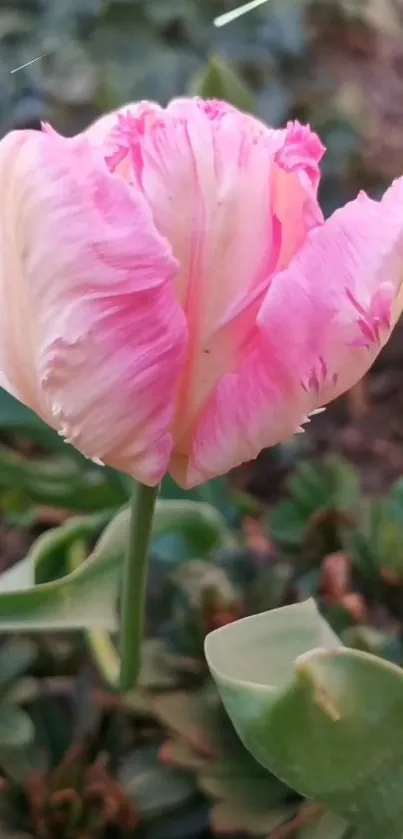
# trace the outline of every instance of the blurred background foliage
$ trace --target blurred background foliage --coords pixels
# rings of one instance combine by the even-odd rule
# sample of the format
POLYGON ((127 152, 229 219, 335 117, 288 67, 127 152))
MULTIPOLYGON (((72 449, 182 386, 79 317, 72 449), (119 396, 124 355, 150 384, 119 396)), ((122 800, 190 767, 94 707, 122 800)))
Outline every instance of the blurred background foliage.
MULTIPOLYGON (((212 505, 222 518, 227 535, 213 540, 214 523, 177 527, 156 536, 153 545, 141 683, 139 689, 120 701, 107 681, 115 663, 114 637, 104 633, 44 633, 5 638, 0 648, 0 835, 6 839, 200 839, 222 835, 282 839, 354 839, 349 825, 314 804, 307 804, 293 791, 261 769, 240 744, 222 708, 203 659, 204 634, 239 617, 316 596, 324 614, 345 643, 403 665, 403 536, 402 333, 400 328, 366 382, 311 423, 306 434, 268 452, 227 479, 218 479, 190 494, 193 500, 212 505)), ((311 123, 327 145, 320 199, 327 214, 364 188, 376 196, 403 168, 403 0, 273 0, 223 29, 214 29, 212 19, 232 6, 227 0, 3 0, 0 4, 0 134, 14 128, 37 127, 47 119, 62 133, 74 134, 104 111, 143 97, 163 102, 185 93, 224 98, 275 126, 295 118, 311 123)), ((0 592, 56 579, 79 567, 92 553, 105 526, 128 500, 130 488, 127 478, 88 462, 15 401, 0 391, 0 571, 0 592)), ((183 501, 185 494, 168 477, 163 484, 162 499, 183 501)))
POLYGON ((52 121, 60 131, 70 134, 80 130, 99 113, 136 99, 151 98, 164 104, 172 97, 197 90, 203 94, 228 97, 276 127, 292 117, 311 122, 328 146, 321 197, 328 212, 364 185, 377 192, 384 181, 402 172, 401 131, 402 127, 403 55, 402 50, 403 6, 400 0, 269 0, 261 8, 218 30, 211 25, 214 17, 234 5, 225 0, 51 0, 2 0, 0 11, 0 129, 3 133, 13 127, 37 126, 42 118, 52 121), (42 54, 44 58, 17 72, 11 71, 42 54))

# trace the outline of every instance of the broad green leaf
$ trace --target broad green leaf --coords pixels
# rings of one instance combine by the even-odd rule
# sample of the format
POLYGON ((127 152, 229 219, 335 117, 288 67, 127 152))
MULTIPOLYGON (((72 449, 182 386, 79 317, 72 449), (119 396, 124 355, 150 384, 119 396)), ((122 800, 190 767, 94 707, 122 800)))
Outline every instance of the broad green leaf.
MULTIPOLYGON (((86 629, 115 631, 117 627, 117 603, 121 563, 127 542, 130 512, 126 507, 108 525, 91 553, 88 546, 98 532, 103 517, 93 516, 71 519, 63 526, 45 534, 33 545, 24 568, 24 576, 30 564, 34 566, 37 585, 16 591, 2 591, 0 578, 0 630, 86 629), (63 576, 56 579, 58 562, 63 576), (76 568, 71 573, 67 573, 70 568, 76 568)), ((225 522, 216 510, 207 504, 181 501, 158 501, 156 509, 153 531, 154 540, 168 533, 181 531, 188 541, 189 555, 201 556, 225 546, 230 537, 225 522)))
POLYGON ((363 831, 376 830, 383 839, 400 839, 403 810, 401 787, 403 780, 403 675, 401 669, 372 655, 343 647, 310 600, 306 602, 254 616, 215 631, 206 639, 206 656, 226 708, 243 742, 257 760, 301 794, 316 800, 363 831))
POLYGON ((71 629, 88 628, 93 629, 102 628, 112 630, 116 628, 115 602, 117 595, 120 559, 118 555, 105 556, 98 554, 95 563, 93 555, 75 571, 54 581, 39 584, 28 589, 0 594, 0 631, 24 630, 71 629))
POLYGON ((30 556, 28 556, 18 562, 5 571, 0 577, 0 592, 16 591, 26 589, 34 585, 35 581, 35 570, 34 565, 30 556))
MULTIPOLYGON (((187 558, 199 558, 227 544, 233 544, 232 538, 224 519, 209 503, 190 501, 185 500, 162 500, 157 503, 152 535, 153 544, 157 544, 159 539, 170 534, 179 534, 187 540, 187 558)), ((107 553, 110 547, 123 553, 126 547, 130 510, 126 507, 111 523, 102 536, 98 548, 107 553)))
MULTIPOLYGON (((77 516, 67 520, 63 525, 54 528, 41 535, 31 547, 29 554, 20 564, 30 563, 33 573, 35 585, 52 582, 67 575, 85 560, 91 552, 91 547, 98 539, 112 518, 112 513, 107 513, 88 516, 77 516)), ((0 592, 2 578, 0 576, 0 592)))

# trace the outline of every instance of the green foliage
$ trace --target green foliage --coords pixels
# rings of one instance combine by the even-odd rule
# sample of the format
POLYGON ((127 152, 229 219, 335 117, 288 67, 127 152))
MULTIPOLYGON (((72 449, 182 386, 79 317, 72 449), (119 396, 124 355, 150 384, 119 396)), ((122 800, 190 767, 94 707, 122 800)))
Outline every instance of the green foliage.
MULTIPOLYGON (((329 82, 324 85, 323 62, 317 52, 318 28, 327 33, 325 12, 351 20, 351 5, 331 0, 270 0, 260 8, 227 26, 217 29, 213 26, 213 18, 229 9, 226 0, 151 0, 84 0, 58 4, 50 0, 7 0, 0 11, 0 63, 2 83, 0 109, 0 133, 15 127, 38 126, 41 119, 49 119, 60 131, 70 134, 80 130, 101 112, 131 101, 148 98, 165 104, 171 98, 196 90, 206 95, 225 98, 255 113, 271 125, 284 125, 289 118, 301 117, 319 129, 330 149, 322 196, 327 210, 333 209, 355 191, 353 169, 360 153, 364 126, 363 108, 347 109, 338 95, 338 81, 328 69, 329 82), (45 56, 15 73, 10 73, 38 56, 45 56)), ((377 14, 367 8, 377 5, 368 1, 357 5, 354 19, 378 29, 395 16, 391 2, 378 3, 377 14)))
MULTIPOLYGON (((243 543, 242 529, 231 530, 228 524, 236 509, 222 481, 213 482, 197 500, 186 501, 170 480, 164 483, 164 496, 158 505, 153 538, 141 679, 137 689, 122 699, 122 710, 141 732, 151 725, 155 738, 124 752, 118 778, 126 807, 134 807, 143 824, 136 829, 150 839, 175 839, 182 829, 195 838, 209 824, 213 832, 239 832, 263 838, 290 821, 297 839, 352 839, 352 824, 356 825, 353 839, 373 839, 367 831, 372 818, 362 797, 358 815, 351 811, 358 794, 354 772, 358 763, 344 761, 333 735, 345 740, 335 709, 357 694, 354 723, 358 725, 361 682, 372 697, 358 729, 345 729, 362 763, 375 773, 367 727, 376 716, 385 746, 385 767, 399 762, 400 739, 389 734, 388 718, 397 726, 391 707, 399 668, 389 669, 368 652, 403 661, 395 619, 401 620, 399 565, 392 565, 391 552, 397 552, 403 519, 403 500, 399 481, 382 503, 382 516, 367 517, 381 502, 362 497, 354 470, 343 461, 332 457, 314 465, 301 464, 288 482, 286 512, 293 504, 300 517, 299 550, 272 527, 269 534, 277 540, 257 549, 243 543), (342 660, 309 651, 335 641, 321 618, 319 639, 316 613, 279 608, 307 592, 307 578, 328 618, 341 629, 345 643, 364 652, 362 656, 345 648, 342 660), (239 741, 222 707, 204 661, 203 648, 206 635, 220 627, 224 633, 241 632, 223 655, 222 673, 209 650, 216 633, 208 636, 208 656, 226 705, 246 745, 239 741), (244 668, 257 668, 263 682, 285 678, 289 687, 280 690, 285 716, 271 721, 265 689, 256 691, 247 671, 238 672, 239 660, 244 668), (361 597, 364 616, 340 620, 340 610, 349 615, 345 596, 361 597), (243 638, 244 624, 253 630, 256 621, 262 621, 261 644, 243 638), (371 685, 388 678, 387 703, 371 685), (347 775, 355 792, 340 790, 337 772, 347 775), (200 497, 218 498, 224 516, 200 497), (305 804, 301 794, 311 796, 325 808, 305 804), (338 525, 323 531, 328 516, 338 525), (385 578, 385 569, 394 570, 393 580, 385 578), (237 619, 259 613, 245 624, 237 619), (337 548, 339 554, 327 556, 327 548, 337 548), (324 744, 323 715, 328 739, 324 744), (375 624, 382 608, 382 625, 375 624), (224 667, 233 667, 229 678, 224 667)), ((120 567, 127 535, 128 513, 126 507, 117 515, 110 507, 103 512, 72 518, 38 538, 27 557, 0 578, 0 627, 85 628, 88 649, 104 682, 114 684, 119 664, 114 639, 120 567)), ((75 739, 56 715, 52 725, 62 738, 41 786, 49 800, 48 780, 75 739)), ((94 761, 85 750, 80 759, 79 818, 86 811, 85 784, 92 783, 94 761)), ((26 770, 14 756, 7 764, 14 791, 26 798, 26 770)), ((28 823, 12 819, 8 823, 30 830, 28 823)), ((367 796, 381 808, 372 785, 367 796)), ((112 767, 103 776, 102 783, 111 784, 112 767)), ((74 781, 62 773, 62 787, 74 781)), ((113 762, 114 747, 106 746, 113 762)), ((9 787, 6 801, 13 799, 9 787)))
POLYGON ((34 738, 27 748, 5 764, 5 780, 0 791, 1 836, 9 837, 8 830, 24 830, 37 839, 69 839, 83 836, 93 839, 112 837, 116 839, 133 836, 152 837, 165 836, 161 829, 166 818, 170 819, 173 827, 178 826, 185 815, 200 819, 203 812, 202 799, 188 773, 174 771, 160 763, 157 757, 159 736, 157 731, 151 743, 141 742, 128 750, 122 760, 115 760, 121 752, 122 733, 132 739, 128 718, 120 711, 109 710, 96 700, 97 695, 91 682, 82 674, 76 683, 55 679, 44 685, 40 680, 36 682, 36 691, 28 705, 34 728, 34 738))
MULTIPOLYGON (((63 128, 77 130, 85 117, 90 120, 95 111, 104 110, 136 99, 147 98, 164 102, 185 92, 191 78, 199 75, 211 50, 238 62, 245 55, 252 60, 256 49, 252 40, 256 34, 261 42, 260 29, 253 19, 236 28, 236 33, 215 31, 212 24, 215 14, 223 8, 220 2, 199 3, 194 0, 172 0, 168 5, 160 0, 127 2, 112 0, 61 5, 46 0, 33 6, 29 12, 10 3, 0 18, 0 44, 3 48, 2 58, 9 102, 17 99, 23 80, 28 80, 32 92, 27 103, 22 95, 28 119, 31 114, 39 120, 46 113, 63 128), (48 50, 49 54, 23 72, 10 77, 11 70, 48 50)), ((20 106, 11 117, 24 120, 24 109, 20 106)), ((6 111, 3 115, 3 129, 9 128, 10 120, 6 111)))
MULTIPOLYGON (((262 836, 296 812, 299 800, 293 792, 262 770, 248 754, 234 733, 207 673, 203 655, 203 644, 206 633, 213 627, 237 618, 246 611, 266 592, 265 605, 274 605, 282 595, 273 587, 263 583, 271 574, 256 554, 224 539, 219 549, 209 546, 205 536, 196 553, 190 542, 186 557, 180 563, 170 562, 158 554, 158 539, 155 540, 151 560, 146 632, 142 653, 142 666, 139 687, 123 699, 126 712, 141 720, 151 719, 159 728, 163 742, 155 754, 158 764, 147 772, 148 785, 142 779, 143 756, 132 755, 120 777, 126 789, 134 791, 138 807, 140 795, 144 795, 144 812, 154 808, 152 788, 159 801, 166 795, 173 808, 168 824, 179 825, 178 819, 189 830, 189 818, 199 825, 201 811, 215 832, 219 833, 225 829, 245 831, 252 836, 262 836), (174 806, 175 796, 189 796, 189 786, 200 795, 174 806), (158 783, 159 771, 166 773, 167 785, 158 783)), ((118 665, 113 639, 103 632, 91 631, 88 635, 89 648, 106 682, 114 682, 118 665)), ((104 547, 115 543, 116 536, 109 526, 103 541, 104 547)), ((166 812, 162 821, 158 816, 162 838, 166 827, 166 812)), ((208 528, 208 516, 202 526, 208 528)))
POLYGON ((342 534, 346 528, 354 524, 360 499, 360 492, 357 474, 352 466, 345 460, 337 456, 330 455, 317 465, 302 461, 287 482, 288 497, 279 503, 269 518, 269 532, 271 537, 287 551, 301 559, 306 558, 309 562, 316 557, 320 559, 323 555, 339 548, 342 542, 342 534))
MULTIPOLYGON (((221 479, 194 492, 191 501, 166 478, 154 525, 141 679, 137 690, 123 698, 124 713, 142 729, 148 719, 158 734, 152 742, 125 752, 118 778, 124 793, 124 811, 144 820, 140 832, 154 839, 185 829, 190 837, 209 824, 213 832, 233 831, 262 838, 291 819, 307 837, 346 839, 352 826, 366 832, 373 814, 353 815, 351 808, 358 795, 339 790, 333 773, 338 760, 354 786, 354 763, 343 764, 331 739, 322 747, 320 739, 311 768, 302 762, 302 754, 309 754, 308 737, 316 738, 317 712, 328 717, 340 693, 342 701, 366 679, 380 680, 401 670, 379 670, 378 658, 371 658, 375 675, 364 673, 369 651, 401 663, 403 654, 395 620, 402 620, 400 554, 403 520, 401 481, 383 501, 363 498, 355 472, 347 462, 333 456, 317 463, 300 463, 287 482, 287 496, 270 515, 268 526, 271 542, 257 549, 243 543, 242 528, 231 529, 230 523, 241 523, 240 507, 221 479), (280 621, 274 635, 263 635, 264 664, 254 659, 262 654, 258 643, 236 636, 234 650, 225 651, 225 666, 238 668, 238 658, 271 679, 270 672, 288 674, 291 707, 281 724, 268 722, 244 673, 239 694, 220 673, 217 678, 224 700, 247 746, 241 744, 224 712, 205 665, 203 650, 206 635, 223 626, 234 633, 245 625, 237 619, 258 613, 260 620, 280 621), (340 630, 345 643, 364 652, 344 651, 342 662, 309 653, 307 666, 286 662, 325 643, 330 631, 319 642, 304 625, 296 611, 297 626, 283 605, 314 592, 331 623, 340 630), (248 716, 263 714, 264 722, 252 741, 238 720, 240 696, 248 716), (279 764, 294 717, 298 722, 285 765, 279 764), (326 810, 308 810, 301 793, 320 801, 326 810), (350 597, 360 600, 362 614, 350 610, 350 597), (276 754, 255 751, 269 741, 276 754), (322 761, 327 752, 332 762, 328 771, 322 761), (334 787, 332 795, 320 783, 334 787), (382 608, 382 626, 376 623, 382 608), (255 761, 256 756, 271 772, 255 761)), ((115 685, 119 661, 114 643, 121 562, 127 538, 128 508, 119 511, 110 503, 89 515, 73 516, 38 538, 25 558, 0 577, 0 629, 85 629, 88 649, 105 683, 115 685)), ((48 781, 75 739, 57 715, 58 699, 52 712, 58 722, 49 723, 62 738, 42 779, 42 801, 49 801, 48 781)), ((13 748, 3 759, 0 744, 0 761, 27 802, 26 767, 13 748)), ((94 760, 81 751, 73 776, 86 779, 78 790, 80 819, 87 807, 83 784, 92 784, 94 760)), ((371 743, 363 720, 356 748, 366 766, 372 767, 370 751, 363 753, 364 743, 371 743)), ((95 466, 67 457, 65 461, 82 481, 95 466)), ((371 688, 372 703, 367 708, 384 726, 381 696, 371 688)), ((391 737, 384 729, 386 762, 395 760, 391 737)), ((11 707, 39 725, 30 699, 27 710, 11 707)), ((2 727, 0 704, 0 733, 18 729, 9 719, 2 727)), ((70 768, 59 784, 74 786, 70 768)), ((29 829, 28 821, 10 820, 17 828, 29 829)), ((113 491, 128 493, 125 479, 113 491)), ((102 783, 111 784, 112 767, 103 777, 102 783)), ((39 755, 35 749, 28 764, 31 770, 39 755)), ((370 835, 354 835, 354 839, 373 839, 370 835)), ((367 795, 375 802, 373 787, 367 795)), ((231 684, 238 684, 234 669, 231 684)), ((10 786, 5 799, 12 800, 10 786)), ((401 748, 396 737, 393 748, 401 748)))
POLYGON ((219 57, 211 56, 207 61, 206 65, 192 81, 188 91, 190 95, 197 95, 207 99, 217 98, 225 101, 246 112, 254 112, 254 100, 251 91, 240 76, 236 73, 229 63, 219 57))
MULTIPOLYGON (((34 522, 36 505, 43 505, 79 514, 112 512, 122 506, 130 498, 132 482, 130 478, 107 467, 99 466, 85 458, 29 410, 0 387, 0 434, 15 446, 0 445, 0 507, 10 522, 29 523, 34 522), (29 453, 22 454, 14 450, 21 440, 29 445, 29 453)), ((168 474, 162 482, 160 497, 167 500, 191 500, 209 503, 218 509, 232 525, 239 520, 239 507, 246 503, 243 498, 229 492, 228 483, 225 478, 214 479, 189 492, 182 490, 168 474)))
MULTIPOLYGON (((143 645, 141 674, 138 688, 124 699, 125 707, 141 718, 151 718, 163 728, 165 742, 159 752, 162 765, 190 773, 209 802, 209 822, 213 832, 242 832, 252 836, 263 836, 295 814, 299 805, 299 799, 294 792, 271 776, 254 761, 240 742, 223 710, 216 691, 208 676, 203 655, 203 644, 206 634, 211 628, 236 619, 254 608, 258 595, 266 605, 275 605, 282 599, 279 587, 267 584, 273 573, 253 551, 232 547, 216 552, 214 560, 189 560, 158 578, 159 559, 154 555, 151 562, 151 581, 153 589, 157 572, 159 596, 149 602, 148 636, 143 645)), ((99 633, 92 633, 90 640, 100 671, 106 679, 117 669, 113 644, 99 633)))
POLYGON ((212 684, 190 693, 180 691, 155 695, 152 706, 157 718, 169 733, 169 738, 163 748, 161 755, 164 763, 197 773, 199 787, 211 801, 210 822, 215 832, 241 832, 253 836, 263 836, 295 813, 298 803, 294 794, 284 785, 260 767, 251 757, 238 739, 224 712, 212 684))
MULTIPOLYGON (((0 629, 28 629, 32 630, 85 628, 115 630, 117 620, 117 602, 121 563, 126 546, 129 522, 129 510, 125 508, 109 523, 91 553, 90 546, 99 533, 100 525, 105 522, 105 515, 70 519, 62 526, 46 533, 34 544, 27 558, 23 561, 22 578, 24 582, 20 588, 21 568, 18 564, 7 577, 7 590, 2 592, 0 579, 0 629), (32 575, 36 583, 32 586, 32 575)), ((206 503, 161 500, 157 504, 153 531, 155 540, 174 534, 193 556, 207 555, 232 540, 221 515, 206 503)))
MULTIPOLYGON (((185 490, 178 486, 170 476, 166 475, 162 481, 160 497, 169 500, 190 500, 204 502, 213 506, 222 514, 229 524, 234 525, 238 523, 241 511, 247 501, 238 493, 237 495, 231 488, 227 478, 219 477, 209 481, 192 490, 185 490)), ((248 498, 249 506, 251 503, 248 498)))
POLYGON ((64 442, 60 436, 46 425, 31 411, 2 388, 0 388, 0 433, 26 436, 31 440, 41 443, 50 449, 58 449, 63 450, 64 446, 64 442))
POLYGON ((380 583, 382 576, 387 580, 398 583, 403 580, 403 501, 402 482, 400 479, 391 489, 387 497, 381 500, 371 500, 366 505, 357 528, 352 530, 346 543, 351 549, 355 565, 375 592, 380 583))
POLYGON ((79 513, 103 511, 108 508, 116 509, 127 500, 127 494, 122 483, 111 479, 109 471, 85 461, 79 463, 77 458, 68 455, 37 458, 26 458, 4 447, 0 447, 0 490, 16 491, 28 501, 37 504, 45 504, 79 513))
POLYGON ((28 640, 16 639, 12 641, 4 641, 0 647, 0 767, 9 754, 13 755, 26 747, 33 738, 33 727, 30 717, 19 705, 19 682, 36 658, 36 646, 28 640))
POLYGON ((387 839, 401 836, 402 803, 399 781, 403 765, 403 740, 400 734, 400 722, 403 711, 403 674, 400 669, 368 654, 345 649, 320 616, 310 600, 302 604, 262 614, 223 628, 211 634, 206 641, 206 654, 225 706, 242 740, 257 760, 304 795, 318 800, 368 835, 381 834, 387 839))

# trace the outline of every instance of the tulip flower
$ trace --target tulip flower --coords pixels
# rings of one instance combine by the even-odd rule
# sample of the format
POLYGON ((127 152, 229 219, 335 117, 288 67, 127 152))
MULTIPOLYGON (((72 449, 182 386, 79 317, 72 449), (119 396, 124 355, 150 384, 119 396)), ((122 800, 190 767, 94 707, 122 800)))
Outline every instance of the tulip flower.
POLYGON ((402 308, 403 180, 397 180, 379 202, 361 194, 325 221, 318 203, 319 164, 324 148, 310 128, 292 122, 284 130, 272 130, 254 118, 218 101, 179 98, 165 109, 144 101, 107 115, 78 136, 66 139, 47 126, 41 131, 10 132, 0 143, 1 220, 0 345, 1 384, 38 414, 85 455, 129 474, 144 484, 154 487, 168 470, 180 485, 189 488, 256 456, 262 448, 285 440, 301 428, 311 414, 347 389, 363 376, 388 338, 402 308))
POLYGON ((12 131, 0 143, 1 212, 0 217, 0 383, 88 457, 127 473, 136 479, 121 599, 120 688, 131 689, 138 675, 148 548, 159 481, 168 470, 182 487, 192 487, 257 455, 262 448, 282 441, 301 429, 311 414, 359 381, 383 346, 402 310, 403 180, 399 178, 378 202, 361 194, 325 222, 317 200, 323 146, 311 129, 292 122, 283 130, 273 130, 222 102, 179 98, 165 109, 145 101, 105 116, 76 137, 64 138, 47 125, 40 131, 12 131))

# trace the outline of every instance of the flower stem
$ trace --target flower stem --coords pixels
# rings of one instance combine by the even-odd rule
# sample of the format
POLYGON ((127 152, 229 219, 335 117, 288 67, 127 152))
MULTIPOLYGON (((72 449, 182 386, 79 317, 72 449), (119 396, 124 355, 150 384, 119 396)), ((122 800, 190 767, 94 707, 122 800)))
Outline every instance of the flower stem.
POLYGON ((121 692, 126 692, 134 687, 139 676, 141 644, 144 621, 149 546, 155 505, 158 493, 158 487, 150 487, 140 484, 135 484, 132 499, 130 527, 128 547, 124 564, 121 602, 120 653, 121 657, 119 687, 121 692))

